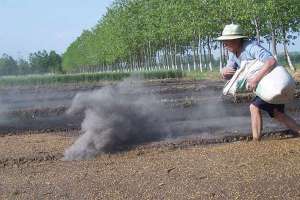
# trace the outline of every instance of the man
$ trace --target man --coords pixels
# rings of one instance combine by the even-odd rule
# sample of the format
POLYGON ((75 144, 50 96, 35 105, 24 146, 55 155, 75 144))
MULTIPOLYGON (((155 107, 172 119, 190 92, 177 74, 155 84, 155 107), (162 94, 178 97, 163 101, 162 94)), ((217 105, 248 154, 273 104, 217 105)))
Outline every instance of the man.
MULTIPOLYGON (((248 38, 243 35, 240 26, 235 24, 229 24, 231 25, 226 25, 221 36, 216 39, 224 43, 224 47, 229 51, 229 58, 226 67, 224 67, 221 73, 224 79, 230 79, 234 74, 237 68, 239 68, 242 61, 257 59, 263 62, 264 64, 261 68, 261 70, 250 79, 247 80, 248 86, 251 91, 255 90, 260 80, 274 68, 277 64, 276 60, 271 53, 261 46, 257 44, 252 43, 244 38, 248 38)), ((250 105, 251 121, 251 126, 252 130, 253 140, 260 140, 262 135, 261 134, 263 125, 262 120, 261 110, 266 111, 270 116, 298 134, 300 134, 300 126, 291 118, 284 113, 284 104, 271 104, 264 101, 259 97, 257 95, 252 101, 250 105)))

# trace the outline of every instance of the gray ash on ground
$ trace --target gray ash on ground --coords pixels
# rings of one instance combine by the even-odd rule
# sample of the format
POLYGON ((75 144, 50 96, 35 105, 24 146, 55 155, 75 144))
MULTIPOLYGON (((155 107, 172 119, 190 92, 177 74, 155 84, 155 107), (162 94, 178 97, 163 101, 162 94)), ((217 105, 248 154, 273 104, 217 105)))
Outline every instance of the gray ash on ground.
MULTIPOLYGON (((195 81, 187 80, 173 79, 162 81, 148 81, 143 84, 147 90, 139 91, 139 94, 144 94, 150 91, 154 94, 158 95, 160 100, 168 110, 169 113, 165 120, 172 128, 174 138, 205 136, 205 141, 198 140, 199 143, 211 143, 231 141, 239 141, 238 135, 243 133, 241 138, 249 136, 249 118, 248 103, 251 98, 250 94, 241 95, 234 99, 220 97, 223 81, 195 81), (210 137, 219 137, 213 141, 210 137)), ((65 132, 67 136, 77 136, 81 135, 80 128, 81 123, 84 118, 84 113, 79 113, 72 116, 65 115, 65 111, 71 104, 73 98, 77 92, 88 91, 93 91, 103 88, 104 84, 95 84, 97 85, 75 86, 69 85, 56 88, 55 87, 27 88, 16 93, 6 91, 6 98, 8 101, 17 98, 17 101, 11 101, 10 107, 0 119, 0 135, 13 134, 27 134, 28 132, 43 133, 51 133, 56 134, 57 131, 65 132)), ((297 99, 287 106, 286 110, 299 120, 298 114, 300 109, 299 96, 299 84, 298 89, 295 95, 297 99)), ((267 118, 266 123, 266 133, 278 130, 279 126, 273 126, 273 122, 267 118)), ((130 90, 127 95, 135 95, 130 90)), ((115 83, 109 83, 110 87, 115 83)), ((160 139, 165 140, 165 136, 160 139)))

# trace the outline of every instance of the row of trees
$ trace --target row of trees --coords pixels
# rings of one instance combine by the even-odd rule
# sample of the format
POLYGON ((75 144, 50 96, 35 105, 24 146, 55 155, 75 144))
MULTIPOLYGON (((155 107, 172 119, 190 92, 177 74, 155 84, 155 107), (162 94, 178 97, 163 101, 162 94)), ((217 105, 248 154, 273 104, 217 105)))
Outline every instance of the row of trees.
POLYGON ((277 45, 282 44, 290 66, 294 69, 288 57, 287 47, 295 38, 293 34, 299 32, 300 6, 298 0, 194 0, 187 1, 180 0, 115 0, 107 12, 91 30, 86 30, 71 44, 63 55, 63 69, 67 71, 75 71, 81 68, 96 66, 104 70, 124 69, 135 70, 154 67, 159 68, 170 68, 175 69, 188 67, 194 69, 200 69, 207 68, 212 70, 212 50, 220 50, 220 67, 224 65, 223 61, 227 55, 221 44, 214 40, 221 32, 224 26, 232 22, 240 24, 248 36, 256 38, 257 42, 261 42, 263 37, 271 45, 273 54, 277 57, 277 45))
POLYGON ((34 53, 30 53, 28 61, 24 59, 20 59, 16 60, 10 56, 6 54, 3 54, 0 58, 0 74, 1 76, 10 75, 31 74, 52 73, 61 73, 62 71, 62 60, 61 56, 54 51, 50 51, 49 54, 47 51, 43 50, 44 51, 39 51, 34 53))
MULTIPOLYGON (((0 58, 0 76, 11 75, 39 74, 50 73, 66 73, 62 69, 61 61, 62 61, 61 57, 52 50, 49 54, 45 51, 38 51, 38 52, 30 54, 30 58, 29 61, 22 59, 16 60, 7 54, 3 54, 0 58)), ((291 52, 291 60, 295 63, 300 64, 300 52, 291 52)), ((89 72, 94 72, 103 71, 103 69, 93 66, 89 66, 82 70, 84 72, 88 71, 89 72)), ((284 63, 285 58, 285 54, 279 54, 278 57, 279 62, 284 63)), ((215 67, 219 63, 219 59, 214 59, 213 57, 212 62, 215 67)), ((189 63, 193 62, 192 56, 186 58, 189 63)), ((187 70, 192 70, 191 66, 187 65, 187 70)))

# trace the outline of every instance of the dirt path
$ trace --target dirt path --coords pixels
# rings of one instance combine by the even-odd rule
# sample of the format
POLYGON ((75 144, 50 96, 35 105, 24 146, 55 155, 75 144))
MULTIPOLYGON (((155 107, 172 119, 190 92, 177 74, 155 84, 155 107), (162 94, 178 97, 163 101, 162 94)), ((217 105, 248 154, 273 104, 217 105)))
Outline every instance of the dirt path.
POLYGON ((81 161, 61 161, 64 150, 73 142, 75 138, 60 135, 38 134, 28 135, 18 135, 0 137, 0 199, 300 199, 300 138, 286 139, 266 139, 259 143, 249 142, 238 142, 226 144, 194 146, 173 149, 168 147, 148 148, 140 148, 119 154, 107 155, 100 155, 95 160, 81 161))

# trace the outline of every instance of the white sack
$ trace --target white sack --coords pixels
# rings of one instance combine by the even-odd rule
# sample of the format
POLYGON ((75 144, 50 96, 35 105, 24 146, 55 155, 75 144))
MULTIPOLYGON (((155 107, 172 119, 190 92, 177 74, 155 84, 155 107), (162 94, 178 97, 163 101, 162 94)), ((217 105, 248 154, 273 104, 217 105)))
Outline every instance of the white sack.
MULTIPOLYGON (((295 82, 291 76, 283 66, 275 66, 273 70, 263 77, 259 83, 254 93, 266 102, 274 104, 282 104, 286 103, 290 101, 294 98, 295 82)), ((229 94, 234 96, 238 93, 247 92, 247 79, 252 76, 260 70, 264 63, 258 60, 253 60, 249 61, 241 61, 241 68, 238 69, 230 81, 228 81, 224 87, 223 92, 224 96, 229 94)))

